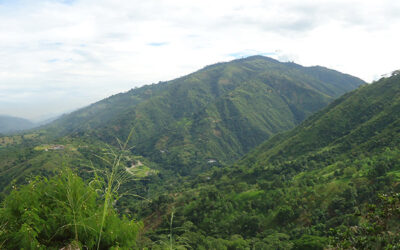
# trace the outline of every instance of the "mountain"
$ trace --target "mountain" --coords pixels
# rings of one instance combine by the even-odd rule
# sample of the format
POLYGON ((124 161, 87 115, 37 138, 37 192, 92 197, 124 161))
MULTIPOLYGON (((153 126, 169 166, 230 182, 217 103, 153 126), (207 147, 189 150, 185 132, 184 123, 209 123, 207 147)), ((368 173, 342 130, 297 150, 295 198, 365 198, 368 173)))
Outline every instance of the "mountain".
POLYGON ((157 225, 147 232, 150 238, 157 237, 170 227, 169 220, 173 212, 174 227, 183 229, 175 237, 183 240, 193 248, 217 249, 238 246, 253 249, 322 249, 326 248, 349 249, 382 249, 400 244, 400 209, 400 101, 400 75, 394 75, 346 94, 310 117, 293 130, 273 137, 246 155, 232 166, 214 169, 186 182, 174 197, 167 199, 163 196, 146 205, 157 208, 143 215, 149 225, 157 225), (162 222, 158 222, 161 218, 165 218, 162 222))
MULTIPOLYGON (((19 216, 32 214, 26 201, 41 179, 37 177, 29 185, 20 187, 25 176, 46 175, 70 165, 95 188, 113 187, 96 183, 101 177, 93 177, 93 173, 110 173, 106 163, 102 165, 102 157, 122 164, 120 176, 124 177, 131 171, 138 170, 143 178, 133 180, 123 185, 118 181, 114 184, 120 193, 129 195, 114 200, 110 209, 142 221, 144 226, 136 242, 137 248, 214 249, 393 249, 400 247, 400 110, 400 75, 396 74, 368 85, 357 79, 322 67, 304 67, 291 63, 283 63, 264 57, 251 57, 245 59, 213 65, 187 76, 168 82, 147 86, 116 95, 65 116, 42 128, 25 134, 0 137, 0 187, 8 186, 0 195, 12 190, 0 212, 8 216, 4 219, 5 236, 18 234, 7 222, 11 218, 24 235, 31 235, 29 230, 25 230, 28 220, 34 233, 48 231, 37 218, 48 218, 47 207, 53 203, 47 199, 45 208, 39 204, 40 197, 52 197, 35 191, 35 214, 42 216, 19 216), (124 139, 133 127, 132 149, 123 157, 117 157, 115 145, 107 146, 118 137, 124 139), (347 89, 353 90, 332 101, 347 89), (227 164, 243 156, 231 166, 227 164), (216 164, 220 166, 205 169, 216 164)), ((79 199, 79 206, 84 208, 86 204, 79 199)), ((63 179, 62 174, 57 174, 55 180, 63 179)), ((46 186, 44 190, 51 190, 51 186, 46 186)), ((62 220, 60 225, 69 225, 62 220)), ((72 186, 66 182, 68 190, 72 186)))
POLYGON ((282 63, 267 57, 256 56, 229 62, 212 65, 187 76, 170 81, 134 89, 128 92, 115 95, 77 111, 64 115, 50 124, 43 126, 28 133, 0 138, 0 191, 14 179, 20 183, 29 175, 48 175, 60 168, 60 164, 80 169, 87 160, 101 164, 92 157, 109 145, 118 147, 115 138, 126 139, 132 127, 134 131, 131 141, 131 158, 142 156, 151 162, 145 165, 160 172, 164 179, 167 170, 168 175, 199 173, 214 166, 232 163, 238 158, 274 134, 288 130, 344 92, 355 88, 364 82, 354 77, 321 67, 305 67, 292 63, 282 63), (63 146, 63 150, 51 150, 59 145, 63 146))
MULTIPOLYGON (((367 154, 372 153, 385 147, 395 147, 399 145, 400 141, 398 136, 400 131, 400 91, 399 76, 394 76, 390 78, 383 78, 378 82, 349 93, 336 100, 327 108, 320 112, 316 113, 295 129, 288 133, 276 137, 259 147, 253 154, 258 160, 267 161, 278 161, 283 159, 287 160, 296 159, 299 155, 310 154, 316 154, 320 155, 329 154, 339 155, 352 153, 354 157, 360 154, 367 154)), ((250 156, 248 160, 252 159, 250 156)))
MULTIPOLYGON (((45 125, 50 123, 56 120, 62 116, 61 114, 50 114, 46 115, 41 117, 42 118, 37 119, 35 123, 37 126, 37 127, 45 125)), ((69 113, 71 112, 66 112, 69 113)))
POLYGON ((247 58, 208 66, 192 74, 170 81, 146 86, 113 96, 60 118, 45 128, 45 133, 57 137, 69 135, 94 137, 108 143, 115 143, 115 138, 123 139, 128 135, 130 130, 135 130, 131 142, 133 153, 147 157, 163 166, 185 174, 198 172, 211 166, 230 163, 273 135, 293 128, 311 114, 325 106, 339 96, 365 83, 360 79, 321 67, 305 67, 292 63, 283 63, 267 57, 254 56, 247 58))
POLYGON ((32 128, 36 125, 33 123, 26 119, 15 117, 3 115, 0 115, 0 133, 6 133, 15 132, 32 128))

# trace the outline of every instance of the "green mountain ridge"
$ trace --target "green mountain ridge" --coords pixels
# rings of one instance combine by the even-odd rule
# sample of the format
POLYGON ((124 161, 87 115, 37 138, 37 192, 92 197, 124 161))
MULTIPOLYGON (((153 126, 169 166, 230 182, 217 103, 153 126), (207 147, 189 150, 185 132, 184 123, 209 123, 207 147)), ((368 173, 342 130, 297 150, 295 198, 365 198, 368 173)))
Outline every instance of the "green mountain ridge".
POLYGON ((274 138, 257 148, 255 154, 259 154, 256 158, 261 159, 260 154, 266 159, 282 158, 291 159, 303 154, 315 151, 317 153, 323 148, 328 148, 332 152, 346 152, 350 151, 361 152, 372 152, 377 148, 396 146, 400 143, 396 136, 398 132, 400 112, 399 100, 400 86, 397 81, 396 77, 383 79, 378 82, 355 91, 348 93, 336 100, 324 110, 315 114, 295 129, 283 136, 274 138))
MULTIPOLYGON (((396 194, 400 191, 400 74, 357 89, 346 94, 315 114, 291 131, 277 135, 250 152, 232 166, 215 169, 185 183, 179 195, 165 203, 165 198, 153 201, 161 208, 174 207, 163 211, 165 220, 159 227, 147 233, 154 240, 169 226, 168 220, 172 210, 174 213, 174 228, 185 228, 175 238, 185 238, 192 248, 201 249, 228 249, 234 245, 244 248, 267 249, 320 249, 336 247, 340 249, 382 249, 400 244, 400 226, 398 222, 400 215, 396 209, 400 204, 396 194)), ((152 216, 149 216, 149 224, 153 223, 152 216)))
POLYGON ((335 71, 320 67, 312 67, 306 68, 293 63, 282 63, 267 57, 256 56, 248 58, 208 66, 199 71, 172 81, 146 86, 112 96, 68 115, 64 115, 52 123, 24 134, 0 138, 0 167, 2 174, 0 178, 0 189, 4 188, 13 180, 23 181, 26 176, 38 174, 46 175, 60 168, 60 160, 65 159, 64 165, 78 168, 89 159, 93 160, 90 154, 95 155, 99 149, 109 144, 117 147, 116 138, 123 140, 129 134, 130 128, 134 129, 131 152, 133 156, 144 156, 149 160, 159 164, 151 164, 157 171, 168 170, 169 175, 199 173, 214 166, 231 163, 270 136, 293 127, 307 116, 326 105, 333 99, 332 94, 338 95, 347 89, 352 89, 363 83, 361 80, 335 71), (62 145, 66 150, 44 151, 52 145, 62 145), (322 83, 319 79, 331 81, 322 83), (303 71, 310 72, 304 75, 303 71))
POLYGON ((259 56, 246 58, 208 66, 196 72, 172 81, 146 86, 116 95, 60 118, 45 128, 46 132, 56 137, 72 134, 92 136, 108 143, 114 143, 116 138, 124 138, 133 127, 135 132, 132 141, 135 154, 145 156, 156 162, 185 174, 201 171, 209 167, 207 162, 211 159, 221 164, 230 163, 276 133, 291 129, 311 114, 323 107, 340 95, 365 83, 360 79, 321 67, 305 67, 292 63, 282 63, 270 58, 259 56))

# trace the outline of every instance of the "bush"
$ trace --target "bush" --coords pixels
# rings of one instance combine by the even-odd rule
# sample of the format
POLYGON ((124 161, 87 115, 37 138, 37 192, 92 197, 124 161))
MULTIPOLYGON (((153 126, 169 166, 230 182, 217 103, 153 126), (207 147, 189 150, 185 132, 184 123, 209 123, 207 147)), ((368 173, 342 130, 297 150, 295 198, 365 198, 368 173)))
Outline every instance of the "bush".
POLYGON ((284 205, 280 207, 275 217, 276 222, 281 225, 283 225, 287 223, 292 221, 294 219, 295 215, 294 211, 293 211, 292 207, 291 207, 287 205, 284 205))
POLYGON ((323 250, 326 245, 327 247, 328 241, 328 239, 324 237, 315 236, 311 235, 303 235, 300 239, 296 240, 292 243, 294 243, 293 249, 296 250, 323 250))
MULTIPOLYGON (((104 205, 93 187, 86 185, 84 181, 69 169, 49 179, 38 177, 18 189, 14 188, 10 195, 6 197, 0 209, 0 248, 13 249, 35 249, 60 248, 71 244, 78 245, 90 249, 95 249, 97 244, 104 205)), ((120 218, 112 207, 107 212, 105 224, 102 230, 102 235, 99 248, 106 249, 113 247, 132 248, 135 243, 140 224, 124 217, 120 218)))

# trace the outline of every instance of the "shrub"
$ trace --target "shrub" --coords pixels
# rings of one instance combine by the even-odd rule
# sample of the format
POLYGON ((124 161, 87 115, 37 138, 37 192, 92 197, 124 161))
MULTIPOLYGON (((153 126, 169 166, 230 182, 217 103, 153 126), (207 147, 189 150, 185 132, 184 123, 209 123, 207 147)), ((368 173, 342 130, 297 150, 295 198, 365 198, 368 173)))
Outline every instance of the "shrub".
MULTIPOLYGON (((104 209, 104 203, 100 198, 94 187, 88 185, 78 176, 68 169, 49 179, 37 177, 18 189, 14 187, 13 191, 5 199, 0 210, 0 224, 2 228, 0 232, 0 248, 13 249, 36 249, 59 248, 69 245, 78 245, 90 249, 96 248, 104 209)), ((124 217, 120 218, 111 206, 106 212, 107 216, 102 230, 103 234, 99 246, 103 249, 114 247, 131 248, 135 245, 136 237, 141 225, 124 217)))

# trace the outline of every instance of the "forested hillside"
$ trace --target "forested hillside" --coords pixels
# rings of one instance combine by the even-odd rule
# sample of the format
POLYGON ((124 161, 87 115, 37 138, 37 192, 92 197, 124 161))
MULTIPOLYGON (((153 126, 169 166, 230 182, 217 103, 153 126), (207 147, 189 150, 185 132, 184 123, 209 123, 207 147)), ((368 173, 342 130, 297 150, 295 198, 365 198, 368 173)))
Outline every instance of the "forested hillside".
POLYGON ((196 249, 240 249, 244 248, 267 249, 321 249, 329 247, 364 249, 392 249, 400 244, 400 143, 400 75, 395 75, 358 89, 340 98, 326 108, 312 116, 292 131, 274 137, 251 152, 232 166, 212 170, 188 182, 178 195, 156 200, 142 210, 150 225, 155 222, 155 214, 164 213, 164 222, 148 232, 149 237, 155 240, 171 227, 171 215, 177 245, 185 243, 196 249))
POLYGON ((325 106, 338 96, 365 83, 360 79, 321 67, 305 67, 292 63, 282 63, 270 58, 259 56, 208 66, 192 74, 167 82, 146 86, 113 96, 63 117, 45 128, 44 132, 56 138, 66 135, 94 137, 108 143, 115 143, 115 138, 124 138, 133 127, 134 132, 131 142, 135 154, 145 156, 165 167, 184 174, 198 172, 213 165, 230 163, 274 134, 293 128, 309 115, 325 106))

